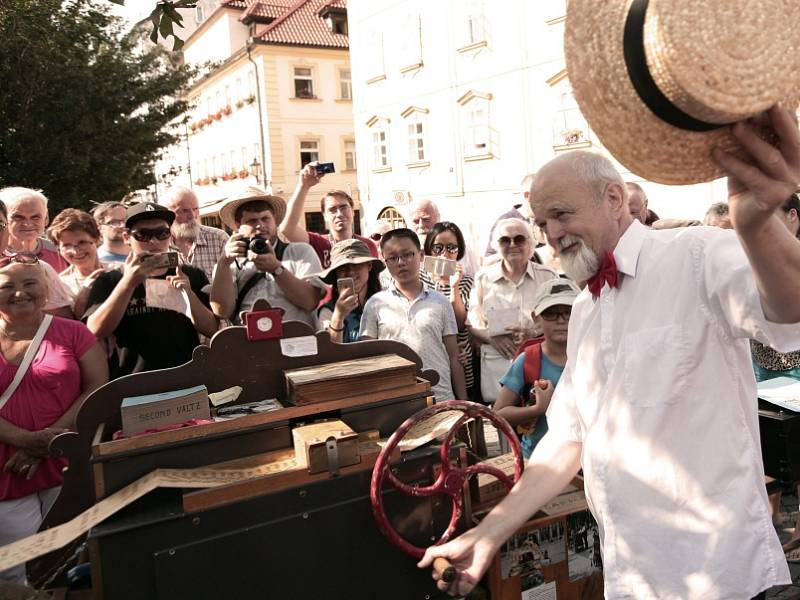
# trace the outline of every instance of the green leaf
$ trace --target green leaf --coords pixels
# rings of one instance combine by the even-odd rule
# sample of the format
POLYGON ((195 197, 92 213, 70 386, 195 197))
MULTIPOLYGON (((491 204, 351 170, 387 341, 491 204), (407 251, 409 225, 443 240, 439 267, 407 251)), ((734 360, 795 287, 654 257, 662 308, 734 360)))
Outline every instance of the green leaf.
POLYGON ((173 52, 177 52, 178 51, 183 47, 184 43, 184 41, 173 34, 173 52))
POLYGON ((159 32, 161 36, 165 39, 173 35, 173 22, 167 18, 162 16, 159 27, 159 32))
POLYGON ((183 19, 182 15, 170 4, 164 4, 163 8, 164 16, 170 19, 179 26, 183 27, 182 21, 183 19))

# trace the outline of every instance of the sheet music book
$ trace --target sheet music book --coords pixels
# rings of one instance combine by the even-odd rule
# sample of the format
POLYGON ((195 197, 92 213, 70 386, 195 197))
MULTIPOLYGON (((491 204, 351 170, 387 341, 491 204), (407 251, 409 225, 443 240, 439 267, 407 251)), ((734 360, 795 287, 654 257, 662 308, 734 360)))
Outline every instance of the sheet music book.
POLYGON ((757 383, 758 397, 770 403, 785 409, 795 412, 800 412, 800 381, 786 377, 780 377, 757 383))

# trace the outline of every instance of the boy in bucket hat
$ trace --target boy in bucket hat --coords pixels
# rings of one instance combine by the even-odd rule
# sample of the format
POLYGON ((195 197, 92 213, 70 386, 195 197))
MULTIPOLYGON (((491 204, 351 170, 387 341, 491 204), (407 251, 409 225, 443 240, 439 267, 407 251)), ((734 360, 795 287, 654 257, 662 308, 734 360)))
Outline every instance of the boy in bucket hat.
POLYGON ((580 292, 579 288, 569 279, 557 278, 543 283, 534 302, 532 317, 535 323, 542 332, 542 336, 526 346, 500 381, 501 387, 494 405, 493 409, 515 427, 520 435, 523 454, 527 460, 548 429, 546 414, 554 390, 560 378, 566 363, 567 333, 572 305, 580 292))

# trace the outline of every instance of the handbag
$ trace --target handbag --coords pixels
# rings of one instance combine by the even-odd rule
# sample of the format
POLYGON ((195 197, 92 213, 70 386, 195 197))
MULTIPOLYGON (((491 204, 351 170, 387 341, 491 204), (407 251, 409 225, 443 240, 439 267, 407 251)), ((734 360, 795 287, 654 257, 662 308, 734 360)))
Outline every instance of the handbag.
POLYGON ((35 335, 27 349, 14 377, 12 381, 0 397, 0 411, 16 390, 24 377, 37 353, 40 345, 53 319, 51 314, 46 313, 35 335))

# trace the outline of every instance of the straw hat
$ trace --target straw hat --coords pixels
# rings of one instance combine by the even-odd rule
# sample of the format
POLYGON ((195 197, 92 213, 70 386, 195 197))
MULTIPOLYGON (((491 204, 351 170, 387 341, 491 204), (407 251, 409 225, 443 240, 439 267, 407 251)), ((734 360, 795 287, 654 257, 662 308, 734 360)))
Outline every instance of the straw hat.
POLYGON ((336 242, 332 247, 330 256, 331 262, 330 267, 319 273, 319 277, 326 283, 331 284, 335 284, 335 273, 336 269, 344 265, 351 264, 359 264, 373 262, 373 271, 380 272, 385 268, 383 262, 371 255, 369 248, 366 243, 356 238, 336 242))
POLYGON ((646 179, 662 183, 683 184, 709 181, 725 174, 709 155, 713 146, 741 155, 741 149, 725 125, 751 117, 777 103, 796 110, 800 94, 800 2, 773 0, 569 0, 564 41, 569 79, 582 113, 604 146, 627 168, 646 179))
POLYGON ((224 224, 233 230, 238 229, 234 218, 237 208, 241 205, 251 201, 258 200, 264 201, 269 204, 276 223, 280 224, 286 212, 286 201, 279 197, 267 194, 263 189, 255 186, 248 186, 229 198, 219 211, 220 217, 224 224))

